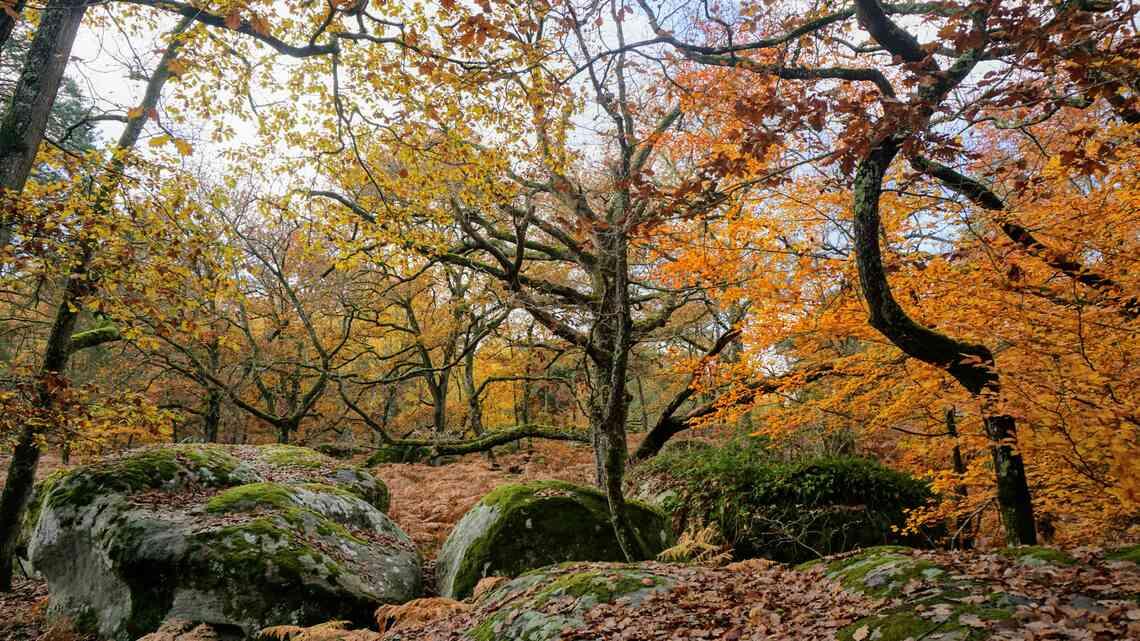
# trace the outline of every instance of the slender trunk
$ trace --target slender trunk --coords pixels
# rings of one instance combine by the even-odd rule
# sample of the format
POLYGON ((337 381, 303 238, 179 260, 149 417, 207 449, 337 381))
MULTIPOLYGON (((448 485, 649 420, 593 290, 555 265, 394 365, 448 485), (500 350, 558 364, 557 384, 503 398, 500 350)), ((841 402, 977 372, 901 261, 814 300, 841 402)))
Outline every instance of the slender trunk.
POLYGON ((222 395, 221 391, 210 390, 207 396, 206 403, 206 407, 203 418, 203 438, 205 442, 212 443, 218 443, 220 422, 222 395))
MULTIPOLYGON (((71 353, 71 338, 74 333, 81 303, 97 286, 93 276, 87 272, 95 250, 94 242, 83 239, 80 243, 78 259, 66 278, 63 294, 45 347, 43 361, 37 378, 34 405, 36 410, 50 410, 56 402, 60 390, 65 384, 64 375, 71 353)), ((11 585, 15 542, 27 501, 33 489, 40 453, 39 443, 40 433, 31 426, 25 426, 10 463, 7 479, 0 502, 0 591, 10 591, 11 585)), ((137 142, 146 119, 146 112, 155 107, 163 86, 170 76, 168 65, 176 54, 180 41, 176 39, 169 45, 147 85, 140 115, 129 119, 117 143, 117 151, 131 150, 137 142)), ((109 212, 125 163, 124 154, 115 154, 105 172, 105 179, 93 196, 92 209, 96 216, 109 212)), ((70 8, 65 15, 75 14, 76 26, 83 10, 70 8)), ((174 32, 181 33, 191 22, 184 18, 174 32)), ((55 14, 47 14, 44 20, 60 18, 55 14)), ((47 6, 72 5, 53 1, 47 6)), ((0 161, 0 169, 8 170, 0 161)))
POLYGON ((472 431, 475 436, 481 436, 484 432, 481 404, 475 383, 475 367, 474 350, 469 350, 465 356, 464 379, 464 392, 467 397, 468 406, 467 423, 468 429, 472 431))
MULTIPOLYGON (((7 479, 0 500, 0 591, 11 591, 16 541, 25 507, 34 487, 36 471, 41 453, 39 431, 30 424, 25 424, 9 465, 7 479)), ((36 383, 34 410, 49 411, 55 403, 59 390, 64 384, 63 374, 70 355, 70 338, 74 331, 78 315, 78 302, 88 293, 89 283, 87 271, 93 252, 92 244, 85 243, 78 263, 71 271, 45 349, 44 358, 36 383)))
POLYGON ((437 380, 430 376, 426 379, 428 383, 429 392, 431 396, 433 413, 432 419, 433 431, 436 435, 441 435, 445 433, 446 427, 446 408, 448 389, 448 378, 444 372, 441 372, 437 380))
MULTIPOLYGON (((959 478, 963 477, 966 472, 966 468, 958 439, 958 434, 956 426, 956 410, 950 406, 945 413, 945 422, 947 434, 954 442, 951 452, 952 469, 959 478)), ((973 538, 964 532, 968 524, 967 519, 959 518, 955 524, 955 533, 963 533, 958 540, 958 546, 962 549, 973 549, 973 538)), ((968 496, 968 490, 964 484, 960 483, 954 488, 955 493, 964 498, 968 496)))
POLYGON ((599 249, 599 264, 594 275, 595 289, 602 293, 592 334, 599 348, 590 403, 590 414, 597 481, 607 498, 612 526, 623 555, 630 561, 647 558, 647 550, 630 521, 623 494, 623 485, 625 465, 628 457, 626 431, 630 397, 626 390, 629 352, 632 346, 627 266, 626 261, 627 241, 621 232, 611 229, 600 233, 596 242, 599 249))
POLYGON ((649 417, 645 399, 642 377, 637 375, 636 380, 641 417, 641 428, 643 432, 649 429, 649 417))
MULTIPOLYGON (((206 443, 217 443, 220 423, 223 392, 213 386, 208 386, 205 411, 203 415, 203 437, 206 443)), ((220 344, 215 340, 208 345, 208 364, 212 375, 216 375, 220 365, 220 344)))
POLYGON ((44 134, 52 107, 56 98, 77 32, 88 5, 88 0, 50 0, 40 13, 40 21, 18 81, 0 127, 0 193, 0 248, 10 244, 15 224, 15 201, 22 192, 28 178, 44 134))
POLYGON ((899 142, 887 137, 875 145, 859 164, 854 181, 854 228, 856 257, 862 291, 869 311, 871 325, 909 356, 945 369, 968 391, 981 401, 985 428, 991 443, 998 503, 1006 533, 1006 541, 1011 544, 1036 544, 1036 535, 1032 503, 1022 459, 1012 445, 1015 439, 1015 422, 1012 416, 998 413, 994 408, 1000 393, 1000 381, 992 352, 986 346, 959 341, 923 326, 911 319, 894 298, 887 279, 879 244, 880 224, 879 202, 885 173, 899 150, 899 142))

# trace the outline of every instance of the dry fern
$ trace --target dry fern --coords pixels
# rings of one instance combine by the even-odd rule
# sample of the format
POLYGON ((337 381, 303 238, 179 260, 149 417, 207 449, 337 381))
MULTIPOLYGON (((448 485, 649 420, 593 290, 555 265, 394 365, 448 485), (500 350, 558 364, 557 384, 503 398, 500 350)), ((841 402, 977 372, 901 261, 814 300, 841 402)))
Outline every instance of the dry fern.
POLYGON ((385 605, 378 608, 375 614, 377 623, 381 632, 386 632, 401 627, 415 626, 431 622, 451 615, 469 610, 471 605, 443 597, 420 598, 400 605, 385 605))
POLYGON ((264 641, 379 641, 380 635, 374 631, 359 629, 348 629, 350 623, 346 621, 330 621, 309 627, 286 625, 274 626, 262 629, 257 636, 264 641))
POLYGON ((492 591, 496 588, 509 580, 507 577, 497 576, 491 576, 480 579, 473 590, 472 601, 478 602, 482 596, 492 591))
POLYGON ((731 561, 732 555, 720 532, 712 524, 695 531, 687 530, 679 537, 677 544, 661 552, 658 556, 658 560, 674 562, 690 562, 699 564, 716 566, 723 565, 731 561))

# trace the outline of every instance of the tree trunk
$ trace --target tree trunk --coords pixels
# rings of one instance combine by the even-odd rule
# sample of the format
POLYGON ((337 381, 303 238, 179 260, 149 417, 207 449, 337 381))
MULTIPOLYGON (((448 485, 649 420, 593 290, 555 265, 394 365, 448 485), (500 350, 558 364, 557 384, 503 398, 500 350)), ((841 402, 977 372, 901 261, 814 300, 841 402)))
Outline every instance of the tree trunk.
POLYGON ((985 430, 991 442, 998 501, 1008 544, 1036 544, 1036 535, 1032 503, 1022 459, 1011 444, 1015 437, 1014 417, 994 412, 994 406, 1000 394, 1000 382, 992 352, 985 346, 959 341, 922 326, 910 318, 893 297, 883 264, 879 243, 880 225, 879 201, 885 173, 899 150, 899 142, 888 137, 876 144, 859 164, 854 181, 854 228, 856 257, 862 291, 868 308, 870 324, 908 355, 947 370, 964 388, 981 401, 985 430))
MULTIPOLYGON (((68 275, 61 300, 46 344, 42 364, 36 381, 35 410, 49 410, 55 405, 59 390, 65 383, 63 376, 72 352, 71 338, 74 333, 81 302, 96 286, 94 276, 87 272, 96 248, 93 242, 85 240, 80 243, 78 260, 68 275)), ((33 489, 40 453, 39 443, 40 435, 32 426, 25 426, 10 463, 6 485, 0 498, 0 568, 0 591, 10 591, 16 538, 27 501, 33 489)), ((168 65, 176 54, 180 41, 175 38, 168 47, 148 83, 141 105, 141 115, 129 119, 116 145, 119 151, 131 150, 137 142, 146 119, 146 112, 155 107, 163 86, 170 76, 168 65)), ((109 181, 100 185, 93 199, 92 209, 97 213, 109 211, 125 162, 123 154, 115 154, 105 173, 109 181)), ((75 14, 76 28, 83 9, 70 8, 66 15, 75 14)), ((174 32, 181 33, 191 22, 184 18, 174 32)), ((71 4, 52 1, 48 7, 71 4)), ((74 36, 74 28, 67 45, 68 51, 74 36)), ((59 18, 49 13, 44 20, 59 18)))
POLYGON ((206 401, 206 408, 203 417, 203 438, 205 442, 212 443, 218 442, 221 410, 222 394, 220 391, 212 389, 208 393, 206 401))
MULTIPOLYGON (((40 456, 40 432, 28 423, 23 429, 9 465, 7 479, 0 500, 0 591, 11 591, 16 541, 25 507, 34 487, 36 470, 40 456)), ((79 262, 71 271, 45 349, 44 357, 36 383, 34 410, 50 411, 55 403, 59 389, 64 383, 62 376, 70 355, 70 338, 74 331, 78 315, 78 303, 88 291, 89 283, 87 271, 93 252, 92 244, 85 243, 79 262)))
POLYGON ((623 494, 624 469, 628 457, 626 431, 630 397, 626 390, 632 324, 628 290, 627 241, 622 232, 615 227, 597 234, 598 264, 594 276, 595 290, 602 293, 592 333, 598 349, 594 358, 595 370, 590 402, 590 419, 595 457, 596 481, 606 495, 613 529, 624 556, 631 561, 647 558, 647 551, 630 522, 623 494))
POLYGON ((468 406, 467 427, 476 436, 480 436, 485 432, 482 417, 482 410, 474 373, 475 367, 474 350, 469 350, 465 356, 464 379, 464 392, 467 397, 468 406))
POLYGON ((15 199, 22 193, 44 135, 50 112, 56 98, 77 32, 88 5, 88 0, 50 0, 40 13, 40 23, 29 49, 28 54, 0 129, 0 199, 0 248, 10 244, 15 222, 15 199))

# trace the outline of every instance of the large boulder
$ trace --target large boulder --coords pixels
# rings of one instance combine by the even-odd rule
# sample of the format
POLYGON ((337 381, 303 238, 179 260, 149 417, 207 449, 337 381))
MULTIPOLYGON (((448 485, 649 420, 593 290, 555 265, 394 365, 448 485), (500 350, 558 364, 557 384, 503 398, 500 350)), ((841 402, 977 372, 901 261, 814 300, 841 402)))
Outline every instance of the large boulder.
POLYGON ((933 497, 926 483, 869 459, 845 456, 814 457, 790 461, 763 439, 746 437, 718 446, 697 442, 678 442, 630 471, 630 493, 668 512, 675 531, 697 531, 711 526, 724 537, 737 560, 760 557, 794 563, 863 547, 897 543, 926 547, 938 532, 908 533, 905 528, 908 510, 926 505, 933 497))
POLYGON ((276 453, 253 447, 187 445, 137 451, 121 458, 76 468, 40 487, 33 510, 39 515, 28 541, 29 559, 50 584, 49 614, 69 617, 80 629, 108 639, 132 640, 157 629, 165 619, 179 619, 249 635, 266 625, 309 624, 332 619, 367 622, 378 604, 403 602, 419 595, 421 562, 412 542, 373 502, 375 482, 355 471, 339 486, 334 465, 290 467, 269 462, 276 453))
MULTIPOLYGON (((609 519, 608 503, 603 495, 595 489, 558 481, 539 481, 523 484, 502 486, 489 493, 464 515, 445 542, 438 559, 439 594, 452 598, 466 598, 481 578, 489 576, 515 576, 528 570, 566 561, 616 561, 624 559, 609 519)), ((649 506, 635 501, 627 504, 632 524, 648 553, 654 555, 669 546, 672 536, 664 514, 649 506)))

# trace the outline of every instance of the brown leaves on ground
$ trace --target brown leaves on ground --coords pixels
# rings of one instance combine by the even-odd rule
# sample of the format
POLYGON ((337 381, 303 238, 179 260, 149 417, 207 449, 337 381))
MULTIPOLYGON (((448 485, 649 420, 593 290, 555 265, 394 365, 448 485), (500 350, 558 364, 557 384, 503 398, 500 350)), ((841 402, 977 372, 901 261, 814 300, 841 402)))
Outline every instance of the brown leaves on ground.
POLYGON ((972 554, 941 552, 920 552, 915 554, 929 559, 956 574, 986 584, 992 592, 1001 592, 1029 599, 1031 603, 1017 607, 1012 620, 992 624, 994 641, 1045 641, 1077 639, 1084 641, 1115 641, 1123 639, 1140 639, 1140 569, 1135 563, 1102 560, 1100 550, 1089 548, 1068 551, 1078 561, 1073 565, 1047 564, 1036 566, 1026 565, 997 554, 972 554))
POLYGON ((554 479, 577 483, 592 484, 594 475, 593 456, 591 449, 585 445, 537 440, 515 452, 511 446, 497 447, 494 464, 481 454, 466 455, 456 462, 440 466, 421 464, 386 464, 372 468, 372 472, 387 484, 392 498, 389 515, 415 542, 426 558, 434 558, 453 527, 466 512, 485 495, 500 485, 537 480, 554 479))
POLYGON ((791 639, 799 641, 833 640, 837 631, 861 617, 872 605, 871 600, 842 590, 838 584, 767 561, 735 563, 725 568, 706 568, 691 566, 667 566, 664 572, 679 579, 677 586, 666 592, 654 593, 634 609, 623 603, 601 604, 586 613, 586 626, 563 636, 566 641, 583 641, 601 638, 610 640, 721 639, 728 641, 791 639))

